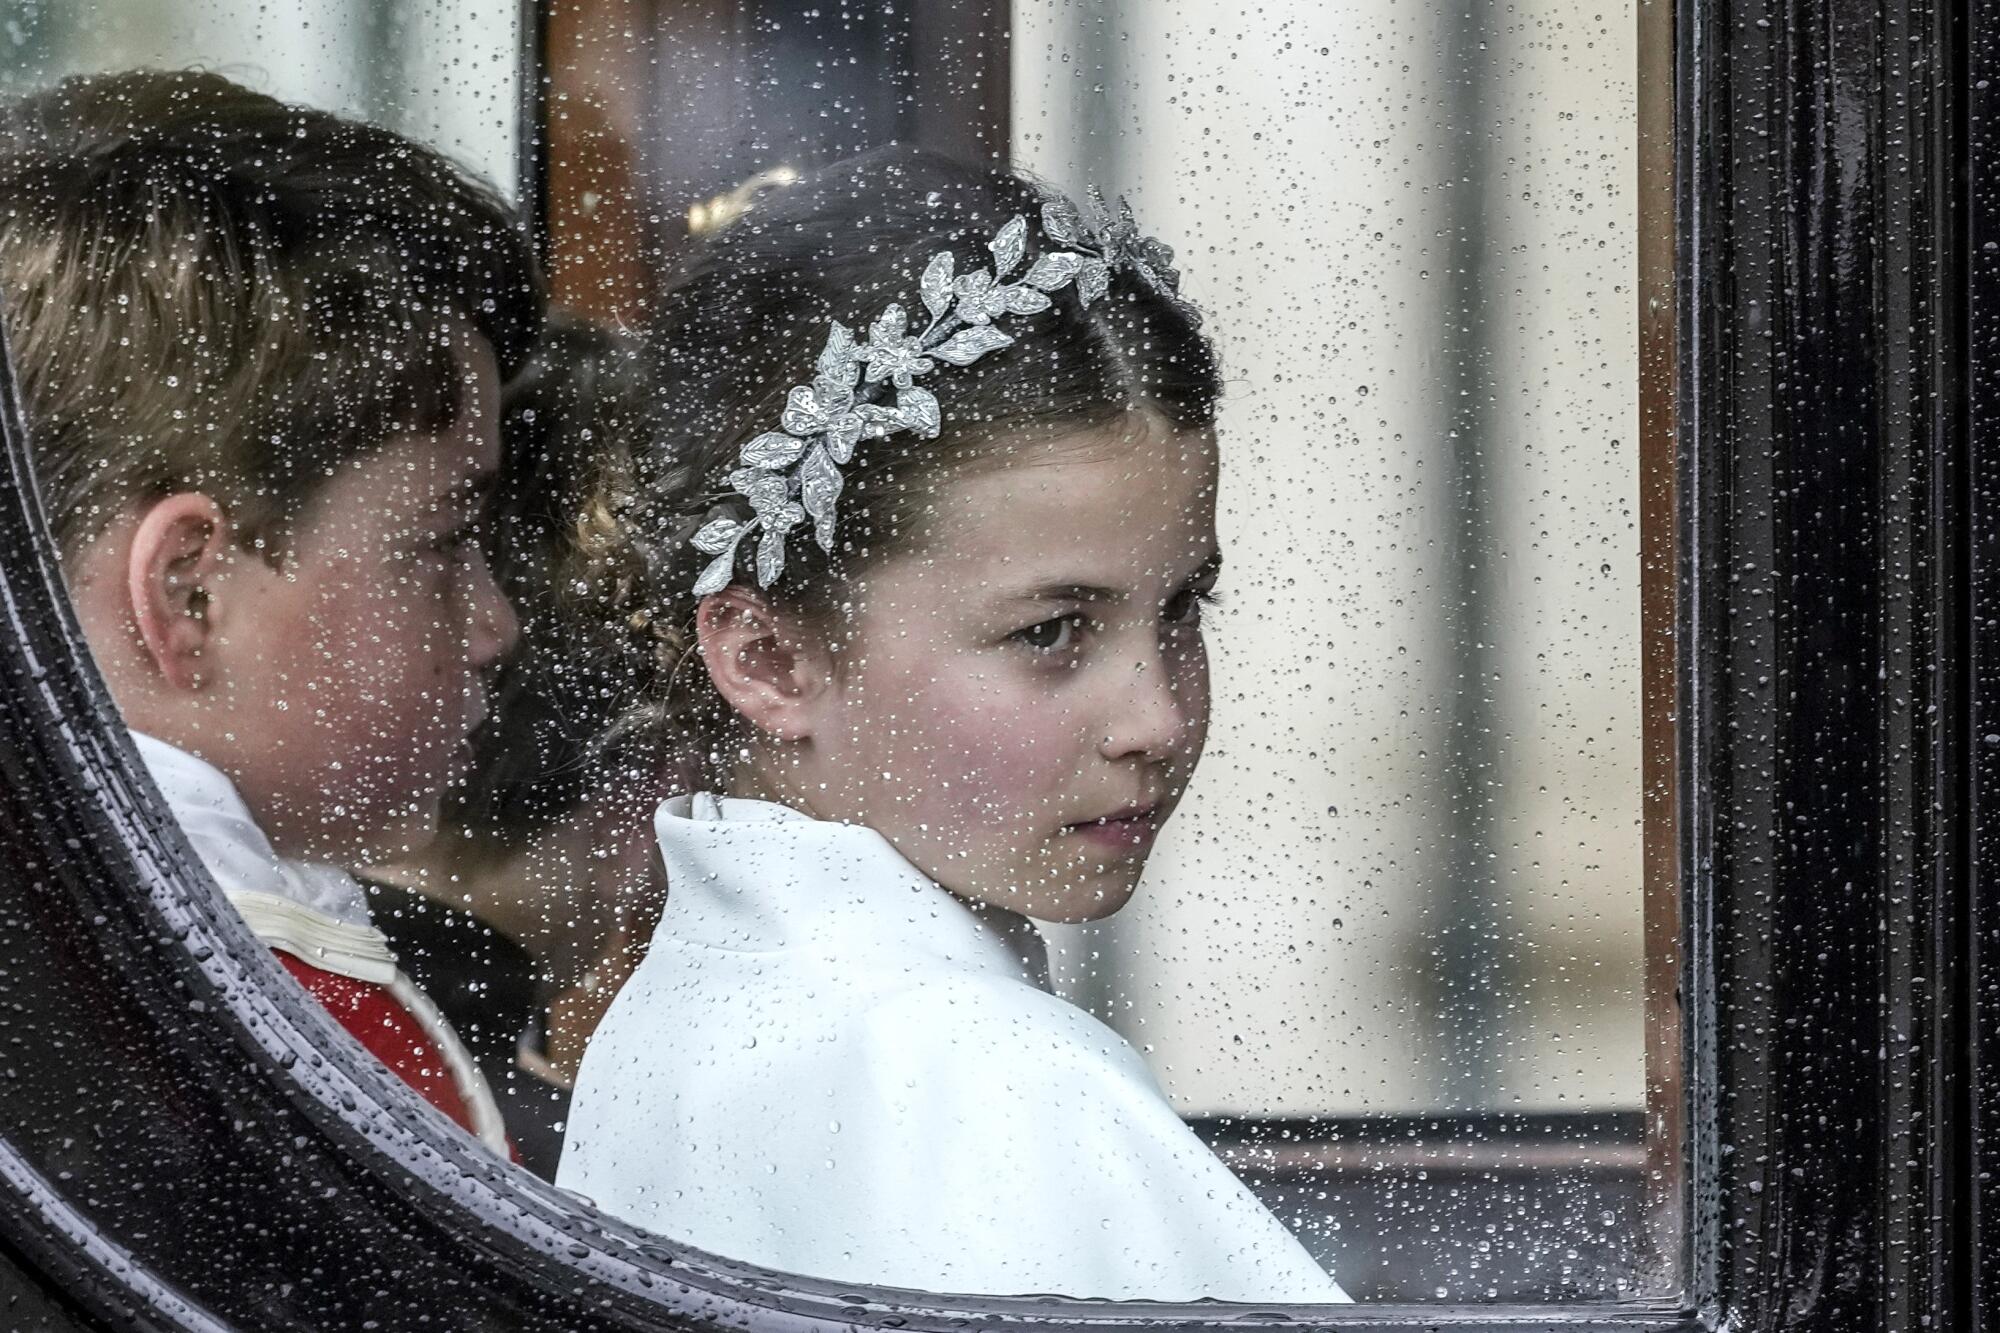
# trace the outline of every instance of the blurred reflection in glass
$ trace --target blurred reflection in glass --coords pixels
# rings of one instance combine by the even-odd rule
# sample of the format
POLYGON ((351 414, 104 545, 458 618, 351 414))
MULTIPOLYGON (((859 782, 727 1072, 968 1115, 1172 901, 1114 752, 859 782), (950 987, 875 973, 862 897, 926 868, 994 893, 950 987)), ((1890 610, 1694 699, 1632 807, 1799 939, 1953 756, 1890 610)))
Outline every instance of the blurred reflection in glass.
POLYGON ((420 857, 370 872, 375 915, 407 969, 425 985, 481 1063, 526 1166, 552 1179, 560 1151, 571 1079, 584 1042, 649 936, 657 905, 649 824, 659 778, 649 772, 635 780, 598 747, 633 686, 616 663, 566 610, 574 595, 573 551, 602 462, 645 427, 651 401, 635 348, 621 337, 574 318, 553 318, 536 355, 503 397, 504 465, 489 521, 492 568, 521 616, 521 643, 492 681, 488 719, 474 736, 471 776, 445 809, 441 836, 420 857))

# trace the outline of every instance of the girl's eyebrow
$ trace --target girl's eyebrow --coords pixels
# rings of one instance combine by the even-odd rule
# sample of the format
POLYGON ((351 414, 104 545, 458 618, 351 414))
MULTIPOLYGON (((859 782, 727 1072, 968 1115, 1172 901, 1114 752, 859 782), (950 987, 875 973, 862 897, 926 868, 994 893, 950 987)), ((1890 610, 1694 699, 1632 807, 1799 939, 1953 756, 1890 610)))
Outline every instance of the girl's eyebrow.
MULTIPOLYGON (((1013 600, 1032 602, 1048 601, 1053 602, 1118 603, 1129 599, 1129 592, 1093 584, 1056 582, 1036 586, 1017 595, 1013 600)), ((1222 553, 1218 550, 1210 553, 1178 586, 1185 587, 1219 574, 1223 561, 1222 553)))
POLYGON ((1126 594, 1104 586, 1073 583, 1052 583, 1039 586, 1019 594, 1014 600, 1026 601, 1117 602, 1125 599, 1126 594))

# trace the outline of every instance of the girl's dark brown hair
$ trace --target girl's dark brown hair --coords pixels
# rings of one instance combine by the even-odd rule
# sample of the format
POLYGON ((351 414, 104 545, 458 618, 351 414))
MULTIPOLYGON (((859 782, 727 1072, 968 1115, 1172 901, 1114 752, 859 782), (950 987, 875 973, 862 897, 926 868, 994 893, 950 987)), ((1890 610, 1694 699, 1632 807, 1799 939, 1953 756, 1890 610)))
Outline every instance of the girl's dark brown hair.
MULTIPOLYGON (((627 729, 666 731, 706 748, 723 716, 693 652, 693 585, 708 558, 687 544, 745 441, 776 426, 789 389, 807 382, 832 319, 861 335, 891 302, 916 311, 919 277, 934 254, 949 249, 962 273, 991 260, 985 243, 1014 216, 1031 220, 1031 255, 1049 247, 1038 222, 1045 192, 1027 178, 999 166, 965 165, 923 150, 897 146, 845 161, 770 196, 702 248, 663 299, 649 343, 665 423, 647 447, 610 468, 583 580, 610 594, 609 615, 639 637, 650 662, 641 705, 627 729)), ((935 441, 910 433, 863 442, 844 471, 835 550, 823 553, 805 526, 788 538, 786 572, 767 595, 801 613, 822 614, 839 604, 839 587, 869 563, 909 549, 924 538, 927 507, 940 482, 986 466, 1006 466, 1011 441, 1045 441, 1109 426, 1131 411, 1149 409, 1180 430, 1212 426, 1220 385, 1215 353, 1190 314, 1129 272, 1119 271, 1108 296, 1085 310, 1064 290, 1049 311, 1008 321, 1017 342, 966 368, 943 366, 921 382, 939 399, 944 429, 935 441)))

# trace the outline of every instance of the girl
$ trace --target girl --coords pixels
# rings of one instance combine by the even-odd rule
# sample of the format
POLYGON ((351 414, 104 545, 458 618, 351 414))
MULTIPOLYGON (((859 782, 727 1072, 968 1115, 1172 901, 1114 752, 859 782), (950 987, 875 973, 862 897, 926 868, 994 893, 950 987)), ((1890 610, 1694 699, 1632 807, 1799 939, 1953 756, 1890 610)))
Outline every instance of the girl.
POLYGON ((1050 993, 1036 921, 1091 921, 1123 906, 1203 747, 1209 690, 1200 619, 1220 569, 1215 530, 1217 365, 1162 246, 1139 235, 1128 212, 1088 217, 1012 175, 895 149, 834 168, 765 203, 711 243, 667 301, 656 344, 671 443, 631 461, 587 525, 594 577, 652 654, 654 688, 633 727, 690 745, 707 789, 666 801, 656 819, 670 896, 649 956, 612 1006, 582 1064, 559 1182, 654 1230, 711 1252, 799 1275, 954 1293, 1307 1302, 1345 1299, 1331 1278, 1178 1119, 1136 1052, 1104 1025, 1050 993))

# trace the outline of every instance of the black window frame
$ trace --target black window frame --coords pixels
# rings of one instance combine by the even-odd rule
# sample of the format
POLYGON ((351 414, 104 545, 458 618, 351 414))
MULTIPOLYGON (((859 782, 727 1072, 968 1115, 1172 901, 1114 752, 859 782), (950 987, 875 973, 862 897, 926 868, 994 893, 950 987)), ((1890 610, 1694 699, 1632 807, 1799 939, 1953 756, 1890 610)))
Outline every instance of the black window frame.
POLYGON ((2000 4, 1903 0, 1682 1, 1672 13, 1674 277, 1674 398, 1684 1089, 1685 1299, 1569 1306, 1366 1306, 1292 1311, 931 1297, 784 1278, 677 1250, 488 1158, 370 1059, 295 987, 220 900, 158 802, 81 643, 27 467, 10 373, 0 368, 0 1291, 13 1327, 191 1329, 290 1327, 941 1329, 998 1321, 1033 1327, 1201 1328, 1236 1318, 1268 1328, 1976 1329, 2000 1322, 2000 1235, 1989 1193, 2000 1167, 2000 960, 2000 570, 2000 4))

